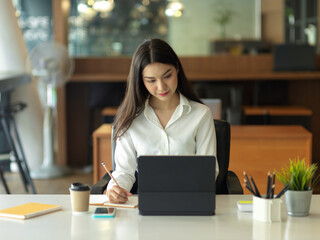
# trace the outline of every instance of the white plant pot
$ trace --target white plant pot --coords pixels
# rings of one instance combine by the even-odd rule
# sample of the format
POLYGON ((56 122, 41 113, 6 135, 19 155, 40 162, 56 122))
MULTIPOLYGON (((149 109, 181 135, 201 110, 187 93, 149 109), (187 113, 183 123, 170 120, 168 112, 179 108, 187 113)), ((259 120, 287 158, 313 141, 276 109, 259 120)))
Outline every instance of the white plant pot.
POLYGON ((311 199, 312 195, 312 190, 304 191, 296 191, 288 190, 285 194, 286 206, 288 215, 292 216, 296 216, 300 217, 307 216, 309 215, 311 199))

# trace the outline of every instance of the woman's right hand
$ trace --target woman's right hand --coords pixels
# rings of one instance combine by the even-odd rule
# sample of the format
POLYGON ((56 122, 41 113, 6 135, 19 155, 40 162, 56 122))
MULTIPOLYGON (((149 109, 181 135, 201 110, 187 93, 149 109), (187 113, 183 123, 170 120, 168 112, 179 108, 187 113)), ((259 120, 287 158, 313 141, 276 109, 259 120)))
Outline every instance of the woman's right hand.
POLYGON ((131 193, 124 189, 116 185, 115 185, 107 192, 107 196, 108 196, 110 202, 113 203, 126 203, 128 201, 128 197, 133 195, 131 193))

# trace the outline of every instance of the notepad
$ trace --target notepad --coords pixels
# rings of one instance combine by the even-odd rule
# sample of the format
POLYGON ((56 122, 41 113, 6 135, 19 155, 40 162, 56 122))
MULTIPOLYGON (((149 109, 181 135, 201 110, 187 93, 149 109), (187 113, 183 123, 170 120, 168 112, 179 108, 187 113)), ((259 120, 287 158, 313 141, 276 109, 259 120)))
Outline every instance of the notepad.
POLYGON ((244 212, 252 212, 253 210, 253 201, 237 201, 238 210, 244 212))
POLYGON ((4 217, 18 219, 26 219, 38 216, 57 211, 62 209, 63 208, 59 205, 45 204, 39 203, 35 203, 32 202, 28 203, 9 208, 0 210, 0 217, 4 217))
POLYGON ((91 205, 104 206, 112 207, 125 208, 136 208, 138 205, 138 196, 133 196, 129 197, 127 202, 122 204, 120 203, 110 203, 108 198, 107 195, 90 195, 90 200, 89 204, 91 205))

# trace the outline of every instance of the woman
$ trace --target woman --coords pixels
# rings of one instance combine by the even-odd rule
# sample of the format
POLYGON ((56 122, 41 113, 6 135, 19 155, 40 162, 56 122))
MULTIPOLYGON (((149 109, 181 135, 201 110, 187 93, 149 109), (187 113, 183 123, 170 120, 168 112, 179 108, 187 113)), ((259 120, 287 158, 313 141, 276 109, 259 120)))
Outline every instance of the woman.
MULTIPOLYGON (((165 42, 159 39, 151 39, 144 42, 139 46, 133 56, 124 99, 118 110, 114 124, 114 133, 116 144, 115 156, 116 168, 113 174, 119 185, 118 187, 111 179, 107 188, 107 194, 111 202, 124 203, 133 194, 129 192, 135 181, 135 171, 137 167, 137 157, 141 155, 190 155, 194 154, 203 155, 216 155, 215 131, 212 116, 209 108, 202 104, 188 83, 179 59, 171 47, 165 42)), ((216 161, 216 176, 219 174, 218 165, 216 161)))

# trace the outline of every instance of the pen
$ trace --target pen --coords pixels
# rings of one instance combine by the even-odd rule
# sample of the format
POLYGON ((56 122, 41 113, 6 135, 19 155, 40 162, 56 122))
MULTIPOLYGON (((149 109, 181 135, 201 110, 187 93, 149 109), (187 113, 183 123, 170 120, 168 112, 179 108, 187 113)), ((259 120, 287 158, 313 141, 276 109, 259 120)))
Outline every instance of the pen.
POLYGON ((109 175, 111 177, 118 187, 121 187, 119 185, 110 172, 106 167, 103 161, 101 163, 102 165, 105 169, 109 175))
POLYGON ((280 198, 289 188, 289 184, 287 184, 280 192, 276 197, 276 198, 280 198))
POLYGON ((256 193, 257 198, 258 197, 262 197, 261 196, 257 187, 251 175, 250 178, 254 189, 256 193))

